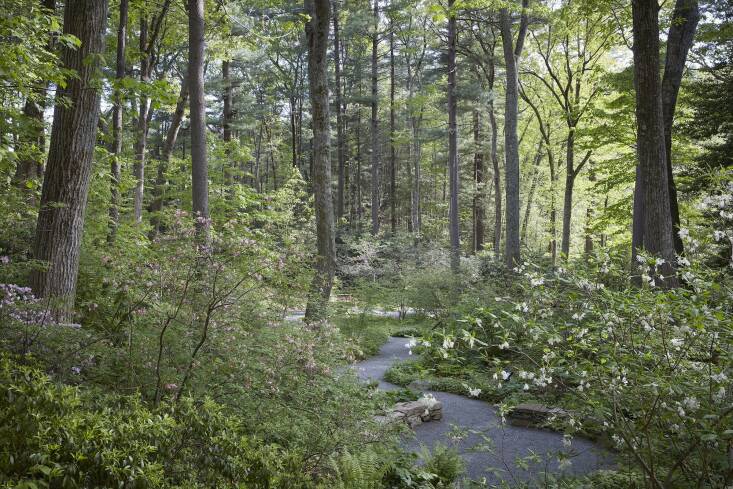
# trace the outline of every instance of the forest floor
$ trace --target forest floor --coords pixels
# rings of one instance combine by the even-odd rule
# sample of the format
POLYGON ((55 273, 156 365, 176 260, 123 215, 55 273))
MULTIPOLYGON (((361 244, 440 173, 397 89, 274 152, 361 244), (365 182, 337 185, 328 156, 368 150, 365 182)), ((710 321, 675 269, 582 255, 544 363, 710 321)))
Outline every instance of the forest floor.
MULTIPOLYGON (((443 420, 424 423, 414 427, 414 437, 405 438, 405 448, 411 451, 418 451, 424 446, 432 449, 439 445, 455 448, 465 461, 466 477, 474 481, 485 478, 488 483, 498 483, 503 480, 511 484, 532 479, 541 480, 547 476, 580 475, 611 467, 614 462, 610 454, 589 440, 577 437, 566 447, 562 433, 539 429, 513 426, 502 422, 497 408, 484 401, 450 393, 426 390, 424 394, 431 394, 443 404, 443 420)), ((412 358, 406 345, 408 340, 403 337, 390 336, 375 355, 355 364, 354 368, 360 378, 378 382, 379 388, 385 390, 397 390, 401 388, 384 380, 384 373, 394 364, 412 358)))

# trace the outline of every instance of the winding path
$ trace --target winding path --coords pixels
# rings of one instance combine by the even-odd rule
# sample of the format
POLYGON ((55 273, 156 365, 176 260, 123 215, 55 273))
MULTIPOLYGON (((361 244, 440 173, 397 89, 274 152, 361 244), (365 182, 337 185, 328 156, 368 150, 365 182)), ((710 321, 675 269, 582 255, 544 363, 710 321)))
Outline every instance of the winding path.
MULTIPOLYGON (((586 439, 574 438, 569 448, 564 446, 562 434, 545 430, 517 427, 506 424, 502 426, 495 407, 483 401, 443 392, 426 391, 443 403, 443 420, 419 424, 415 429, 415 438, 405 440, 406 449, 417 450, 422 444, 432 448, 438 443, 448 446, 455 446, 466 462, 466 477, 475 480, 485 477, 489 483, 499 483, 502 479, 510 483, 540 478, 545 474, 583 474, 612 466, 611 456, 586 439), (491 451, 479 451, 471 449, 486 442, 480 434, 469 434, 455 443, 451 441, 450 434, 454 426, 477 431, 490 439, 493 447, 491 451), (526 469, 517 468, 515 461, 518 457, 526 457, 534 453, 540 461, 530 463, 526 469), (561 450, 569 456, 571 463, 561 469, 556 456, 561 450)), ((354 365, 357 375, 364 380, 369 379, 378 381, 380 389, 391 390, 400 388, 383 380, 384 373, 393 363, 410 358, 405 338, 391 337, 377 355, 354 365)))

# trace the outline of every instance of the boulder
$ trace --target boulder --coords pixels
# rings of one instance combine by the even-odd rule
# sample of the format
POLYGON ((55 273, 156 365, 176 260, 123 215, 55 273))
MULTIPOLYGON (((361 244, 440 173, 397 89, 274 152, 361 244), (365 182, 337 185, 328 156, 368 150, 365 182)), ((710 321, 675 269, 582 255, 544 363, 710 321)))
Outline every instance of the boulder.
POLYGON ((400 421, 407 423, 412 428, 424 422, 435 421, 442 419, 442 403, 431 396, 425 396, 415 401, 403 402, 395 404, 385 415, 375 418, 381 423, 390 423, 400 421))

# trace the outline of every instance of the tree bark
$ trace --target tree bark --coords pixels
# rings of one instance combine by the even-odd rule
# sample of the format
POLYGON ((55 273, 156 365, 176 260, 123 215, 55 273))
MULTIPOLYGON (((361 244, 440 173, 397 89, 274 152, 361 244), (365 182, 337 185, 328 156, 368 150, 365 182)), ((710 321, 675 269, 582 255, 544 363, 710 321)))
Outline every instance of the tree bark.
MULTIPOLYGON (((592 193, 592 197, 586 212, 585 239, 584 253, 588 258, 593 251, 594 245, 591 226, 595 206, 597 205, 595 198, 595 193, 592 193)), ((596 183, 596 177, 595 172, 591 166, 589 173, 588 180, 592 183, 596 183)))
POLYGON ((673 174, 671 137, 677 98, 688 53, 692 45, 698 22, 700 18, 698 0, 677 0, 675 6, 672 17, 672 24, 668 33, 665 65, 662 83, 662 98, 664 125, 666 163, 670 202, 670 211, 672 220, 674 245, 677 254, 681 255, 684 250, 683 242, 679 235, 680 219, 676 188, 673 174))
MULTIPOLYGON (((107 239, 109 243, 114 243, 119 222, 119 186, 121 174, 120 160, 122 149, 123 111, 121 92, 118 86, 113 93, 114 102, 112 120, 113 138, 111 151, 112 155, 110 166, 111 177, 110 188, 111 192, 109 214, 110 219, 107 239)), ((119 13, 119 23, 117 33, 116 68, 115 80, 119 84, 125 76, 126 66, 126 42, 129 4, 128 0, 120 0, 119 13)))
POLYGON ((672 237, 672 224, 666 162, 663 113, 659 69, 659 36, 658 7, 656 3, 645 0, 632 0, 634 51, 634 71, 636 91, 637 148, 643 193, 644 219, 644 231, 643 248, 652 255, 662 257, 667 262, 657 270, 664 278, 656 277, 659 284, 668 287, 678 286, 674 265, 675 253, 672 237))
POLYGON ((313 322, 323 318, 326 314, 335 271, 335 240, 334 217, 331 186, 329 102, 327 56, 330 16, 330 0, 305 0, 305 6, 310 18, 306 26, 308 46, 308 73, 312 113, 313 144, 313 186, 315 198, 317 246, 318 250, 315 273, 311 286, 305 316, 306 321, 313 322))
POLYGON ((493 243, 494 253, 497 258, 500 256, 501 248, 502 222, 503 215, 502 204, 501 179, 501 172, 498 155, 498 129, 494 110, 493 91, 493 78, 490 87, 492 94, 492 98, 489 102, 488 111, 492 134, 491 135, 491 158, 493 174, 494 206, 495 213, 493 243))
MULTIPOLYGON (((150 98, 144 94, 140 96, 139 107, 136 131, 135 152, 135 162, 133 166, 133 173, 136 179, 136 183, 133 194, 134 217, 135 223, 140 223, 142 219, 142 210, 144 195, 144 188, 148 125, 148 116, 150 108, 150 98)), ((140 80, 143 85, 147 84, 149 81, 151 59, 146 53, 148 42, 148 24, 146 16, 142 14, 140 20, 140 50, 143 54, 140 67, 140 80)))
POLYGON ((345 188, 346 173, 345 172, 345 142, 343 105, 341 83, 341 62, 338 2, 333 2, 334 55, 335 75, 335 102, 337 121, 337 147, 338 169, 337 200, 337 222, 343 218, 344 214, 345 188))
POLYGON ((47 263, 47 268, 32 271, 31 284, 36 297, 47 297, 57 300, 53 305, 59 319, 67 319, 72 309, 75 296, 82 236, 100 109, 100 93, 93 79, 98 69, 97 63, 89 63, 89 59, 96 59, 104 53, 104 39, 108 6, 106 0, 80 0, 65 3, 64 33, 73 35, 82 41, 78 49, 61 47, 61 60, 64 67, 79 75, 68 79, 67 87, 58 87, 51 137, 50 149, 42 192, 34 245, 34 258, 47 263), (60 103, 65 99, 72 103, 60 103))
POLYGON ((377 76, 378 46, 378 0, 374 0, 373 15, 372 49, 371 58, 371 229, 372 235, 376 236, 379 232, 380 225, 379 218, 379 209, 380 201, 379 197, 380 183, 380 166, 379 147, 378 124, 378 80, 377 76))
POLYGON ((481 146, 480 113, 477 107, 473 112, 475 154, 474 155, 474 180, 475 184, 474 199, 474 251, 477 252, 483 250, 485 225, 484 220, 485 211, 484 210, 484 155, 481 146))
POLYGON ((456 90, 456 17, 454 9, 454 0, 448 0, 448 57, 447 61, 448 75, 447 97, 448 101, 448 167, 450 187, 449 224, 449 230, 451 246, 451 268, 454 273, 458 273, 460 266, 460 233, 459 210, 459 185, 457 139, 457 113, 456 90))
POLYGON ((189 38, 189 55, 188 78, 190 101, 191 154, 192 162, 192 209, 196 222, 197 236, 201 242, 208 242, 209 235, 208 168, 206 138, 204 75, 204 51, 205 47, 204 0, 188 0, 189 38))
POLYGON ((393 236, 396 234, 397 218, 396 211, 396 159, 395 136, 395 68, 394 45, 394 35, 393 26, 390 25, 390 111, 390 190, 391 232, 393 236))
MULTIPOLYGON (((232 140, 232 128, 233 111, 232 107, 233 103, 232 83, 230 73, 230 64, 229 60, 223 60, 222 65, 223 91, 223 112, 222 117, 223 141, 226 147, 225 152, 229 158, 231 151, 230 144, 232 140)), ((233 179, 231 162, 228 157, 224 164, 224 180, 225 186, 231 186, 233 179)))
POLYGON ((511 269, 520 263, 520 231, 519 166, 519 145, 517 135, 518 111, 518 75, 517 62, 521 53, 526 33, 528 20, 526 10, 529 0, 523 0, 521 18, 516 45, 513 40, 510 14, 506 8, 500 10, 500 26, 506 71, 505 116, 505 162, 506 218, 505 261, 507 267, 511 269))

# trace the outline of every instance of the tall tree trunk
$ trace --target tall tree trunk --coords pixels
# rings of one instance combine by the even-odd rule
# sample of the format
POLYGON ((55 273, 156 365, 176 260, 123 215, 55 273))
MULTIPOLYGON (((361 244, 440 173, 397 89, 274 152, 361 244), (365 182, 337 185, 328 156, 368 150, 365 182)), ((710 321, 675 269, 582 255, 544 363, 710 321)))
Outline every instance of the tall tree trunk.
POLYGON ((458 273, 460 266, 460 233, 459 210, 459 185, 457 139, 457 113, 456 90, 456 16, 454 10, 454 0, 448 0, 448 57, 447 61, 448 75, 447 98, 448 102, 448 136, 449 140, 448 149, 448 166, 450 186, 449 225, 449 230, 451 246, 451 268, 454 273, 458 273))
POLYGON ((656 3, 645 0, 632 0, 634 51, 634 71, 636 90, 637 146, 643 193, 644 219, 644 230, 643 247, 648 253, 663 258, 666 262, 658 271, 665 279, 657 278, 658 283, 667 287, 674 287, 678 285, 674 267, 675 252, 672 237, 672 224, 665 152, 664 127, 659 68, 659 36, 658 7, 656 3))
POLYGON ((356 172, 355 176, 356 188, 356 211, 358 227, 359 231, 361 229, 363 216, 363 206, 362 183, 362 152, 361 129, 361 108, 360 104, 357 108, 357 122, 355 134, 356 154, 356 172))
MULTIPOLYGON (((111 192, 109 214, 110 220, 108 234, 108 242, 114 242, 119 221, 119 186, 121 174, 120 158, 122 150, 123 110, 121 89, 117 86, 114 91, 114 102, 112 119, 113 131, 113 138, 111 152, 113 156, 110 163, 111 179, 111 192)), ((119 23, 117 33, 116 68, 116 83, 120 83, 125 76, 126 64, 126 43, 129 0, 120 0, 119 13, 119 23)))
POLYGON ((163 209, 165 189, 167 184, 166 177, 170 160, 179 132, 183 119, 186 105, 188 104, 188 84, 185 78, 181 83, 180 91, 175 110, 170 124, 167 131, 166 136, 158 165, 155 186, 153 192, 153 198, 149 210, 151 214, 151 226, 150 239, 154 238, 161 230, 160 214, 163 209))
POLYGON ((291 95, 289 104, 290 112, 291 143, 292 163, 293 168, 298 168, 298 155, 296 119, 296 102, 295 97, 291 95))
POLYGON ((519 145, 517 135, 518 111, 518 75, 517 62, 522 50, 528 22, 526 9, 530 0, 523 0, 521 19, 516 44, 513 42, 512 23, 509 11, 505 8, 500 10, 500 26, 506 71, 505 116, 505 160, 506 216, 505 262, 507 267, 511 269, 520 263, 520 216, 519 181, 520 177, 519 160, 519 145))
POLYGON ((197 237, 202 242, 208 242, 209 236, 208 165, 207 159, 206 136, 204 76, 204 51, 205 47, 204 0, 188 0, 189 36, 189 55, 188 78, 190 101, 191 152, 192 164, 192 208, 196 221, 197 237))
MULTIPOLYGON (((592 222, 594 209, 597 203, 595 199, 595 192, 592 192, 592 197, 586 212, 585 239, 584 253, 588 258, 593 251, 594 246, 591 225, 592 222)), ((588 178, 589 182, 594 183, 596 180, 595 172, 591 166, 588 178)))
POLYGON ((372 235, 376 236, 379 232, 380 225, 379 218, 379 211, 380 201, 379 197, 380 183, 380 165, 379 146, 378 123, 378 80, 377 76, 378 46, 378 0, 374 0, 373 13, 372 54, 371 52, 371 229, 372 235))
POLYGON ((571 237, 572 209, 573 194, 575 177, 574 152, 575 128, 570 127, 568 133, 566 148, 566 178, 564 195, 563 218, 561 249, 562 258, 566 260, 569 258, 569 254, 571 237))
POLYGON ((553 269, 555 268, 557 260, 557 205, 556 198, 557 176, 555 168, 555 163, 551 148, 551 146, 548 146, 548 157, 550 172, 550 244, 551 264, 553 269))
POLYGON ((475 184, 474 199, 474 251, 479 251, 483 250, 485 224, 484 223, 484 175, 484 155, 481 146, 480 115, 478 108, 475 108, 473 112, 475 154, 474 155, 474 180, 475 184))
POLYGON ((306 26, 308 45, 308 73, 312 113, 314 171, 313 176, 313 186, 315 198, 317 246, 318 252, 315 274, 311 285, 305 317, 306 321, 312 322, 324 317, 326 313, 335 271, 335 237, 333 205, 331 191, 330 139, 327 56, 330 16, 330 0, 305 0, 305 6, 310 18, 306 26))
MULTIPOLYGON (((135 152, 135 162, 133 166, 133 171, 136 181, 133 195, 134 213, 134 219, 136 223, 140 223, 142 219, 142 208, 144 196, 144 188, 148 125, 148 115, 150 108, 150 98, 144 94, 140 96, 136 133, 135 152)), ((148 24, 146 15, 141 14, 140 23, 140 50, 143 54, 140 67, 140 80, 143 85, 149 82, 150 65, 151 61, 150 57, 146 53, 148 42, 148 24)))
POLYGON ((676 252, 681 255, 684 250, 683 242, 679 235, 680 219, 676 188, 673 174, 671 137, 677 98, 688 53, 692 45, 698 22, 700 18, 698 0, 677 0, 675 6, 672 17, 672 23, 668 33, 665 65, 662 83, 662 97, 666 163, 673 233, 673 240, 676 252))
POLYGON ((56 299, 54 306, 60 319, 68 318, 74 302, 84 221, 99 117, 100 92, 93 80, 99 67, 88 59, 97 60, 103 53, 108 5, 106 0, 79 0, 65 3, 64 33, 73 35, 81 41, 80 48, 61 47, 61 60, 64 67, 78 75, 69 79, 65 87, 58 87, 47 166, 44 179, 34 245, 34 258, 47 263, 47 268, 34 270, 31 275, 31 285, 36 296, 56 299), (66 99, 71 103, 61 103, 66 99))
POLYGON ((491 127, 491 158, 493 174, 494 208, 495 212, 493 241, 494 253, 497 259, 500 255, 503 210, 502 212, 501 172, 498 155, 498 129, 494 110, 493 91, 493 83, 490 83, 490 89, 492 93, 492 98, 489 102, 488 107, 489 119, 491 127))
POLYGON ((390 118, 390 192, 391 232, 394 237, 396 233, 397 218, 396 211, 396 159, 395 136, 395 68, 394 45, 394 34, 393 25, 390 25, 390 118))
MULTIPOLYGON (((411 164, 413 167, 413 177, 411 191, 411 231, 419 235, 421 226, 421 199, 420 192, 421 168, 420 161, 421 159, 419 139, 419 118, 411 111, 415 109, 411 106, 409 106, 410 114, 409 114, 412 138, 411 148, 411 164)), ((408 98, 411 103, 414 99, 414 78, 411 71, 411 67, 408 63, 408 71, 407 75, 408 81, 408 98)))
POLYGON ((345 190, 345 144, 343 106, 341 84, 341 63, 340 40, 338 2, 333 2, 334 55, 335 75, 335 102, 337 121, 337 147, 338 169, 337 204, 337 222, 343 218, 344 212, 345 190))
POLYGON ((222 63, 223 93, 223 112, 222 116, 223 142, 225 142, 227 159, 224 163, 224 182, 225 186, 230 186, 233 182, 233 176, 231 162, 229 157, 231 153, 230 144, 232 140, 232 121, 233 115, 232 108, 233 102, 232 83, 230 73, 230 62, 225 59, 222 63))

